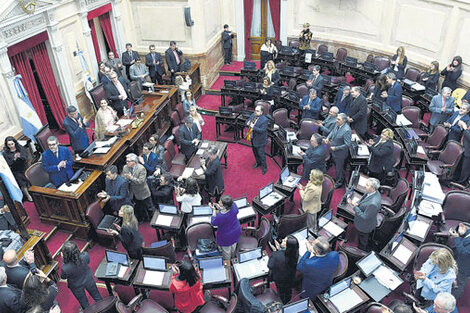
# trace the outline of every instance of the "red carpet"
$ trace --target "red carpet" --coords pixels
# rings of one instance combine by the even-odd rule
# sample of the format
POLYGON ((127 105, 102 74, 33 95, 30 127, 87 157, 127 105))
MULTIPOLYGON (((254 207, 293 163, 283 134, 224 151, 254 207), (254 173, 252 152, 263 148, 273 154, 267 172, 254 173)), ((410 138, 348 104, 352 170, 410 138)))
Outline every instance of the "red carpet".
MULTIPOLYGON (((253 169, 254 158, 250 148, 242 145, 228 143, 228 168, 223 170, 226 193, 234 197, 246 196, 250 199, 254 198, 258 193, 259 188, 277 180, 281 170, 271 158, 267 157, 268 173, 263 176, 260 169, 253 169)), ((78 312, 79 304, 64 283, 59 283, 59 294, 57 299, 64 313, 78 312)), ((31 221, 29 228, 49 232, 53 226, 41 223, 33 204, 27 202, 25 206, 31 221)), ((91 257, 90 267, 94 272, 104 256, 104 248, 96 244, 88 252, 91 257)), ((215 118, 211 116, 203 116, 206 123, 203 127, 203 139, 215 140, 215 118)), ((198 105, 204 108, 217 109, 220 104, 220 96, 204 95, 198 99, 198 105)), ((52 254, 58 249, 68 235, 62 232, 57 232, 48 240, 47 244, 52 254)), ((147 246, 157 240, 155 232, 147 222, 139 226, 139 230, 144 237, 147 246)), ((152 291, 150 297, 169 309, 172 304, 171 296, 167 293, 152 291)), ((461 313, 470 313, 470 303, 468 299, 470 295, 470 288, 467 288, 466 295, 459 302, 459 309, 461 313)), ((296 213, 300 205, 299 196, 297 192, 294 198, 296 205, 288 204, 285 214, 296 213)), ((342 187, 334 192, 331 206, 335 209, 345 191, 342 187)), ((224 79, 239 79, 238 77, 226 76, 218 79, 210 89, 220 89, 224 79)), ((223 66, 222 70, 237 71, 242 67, 242 62, 235 62, 231 66, 223 66)), ((127 299, 133 295, 133 289, 129 287, 119 287, 127 299)), ((388 299, 384 299, 384 304, 396 298, 402 298, 396 293, 388 299)), ((99 288, 103 297, 108 295, 106 288, 99 288)), ((67 136, 60 136, 61 142, 68 142, 67 136)), ((334 177, 334 167, 329 170, 329 176, 334 177)), ((84 246, 84 241, 75 240, 80 247, 84 246)), ((400 290, 404 291, 409 288, 404 284, 400 290)), ((125 251, 120 243, 117 249, 125 251)), ((226 295, 226 289, 220 293, 226 295)), ((60 256, 57 260, 61 263, 60 256)), ((180 252, 179 257, 184 256, 180 252)), ((89 303, 93 303, 91 297, 89 303)))

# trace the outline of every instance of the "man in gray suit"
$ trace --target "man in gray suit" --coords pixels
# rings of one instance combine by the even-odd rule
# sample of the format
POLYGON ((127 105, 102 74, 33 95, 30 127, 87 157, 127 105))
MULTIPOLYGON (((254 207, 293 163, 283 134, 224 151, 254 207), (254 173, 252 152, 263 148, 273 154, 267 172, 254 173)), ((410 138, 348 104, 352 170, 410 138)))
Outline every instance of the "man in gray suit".
POLYGON ((320 73, 321 69, 320 65, 315 65, 313 68, 312 73, 309 77, 306 83, 307 87, 315 89, 317 91, 317 95, 321 98, 321 92, 323 88, 324 82, 323 78, 320 73))
POLYGON ((380 187, 380 183, 378 179, 374 178, 369 178, 366 182, 366 192, 361 199, 357 203, 348 198, 348 203, 353 205, 355 213, 354 221, 354 225, 358 231, 359 234, 358 239, 358 248, 364 251, 369 252, 370 249, 369 244, 370 235, 376 227, 377 223, 377 215, 381 207, 381 196, 378 190, 380 187))
POLYGON ((323 136, 327 136, 334 128, 336 125, 336 120, 338 113, 339 115, 339 110, 337 106, 332 106, 329 111, 329 113, 327 117, 322 121, 318 121, 317 124, 320 128, 320 132, 323 136))
POLYGON ((105 63, 106 66, 113 70, 117 73, 119 77, 122 76, 122 65, 123 67, 121 60, 118 58, 116 58, 113 51, 109 51, 108 54, 108 59, 105 63))
POLYGON ((330 148, 333 159, 335 163, 336 175, 336 180, 335 189, 342 187, 345 180, 344 165, 346 159, 347 159, 349 151, 349 147, 351 144, 351 137, 352 135, 350 126, 346 123, 347 119, 347 115, 343 113, 339 113, 336 119, 336 125, 331 132, 330 132, 325 140, 325 144, 330 144, 330 148))
POLYGON ((139 85, 139 86, 142 90, 142 84, 146 82, 147 82, 147 77, 149 76, 148 67, 143 64, 142 63, 140 59, 139 59, 137 60, 136 60, 135 64, 131 65, 130 69, 129 69, 132 82, 133 81, 137 81, 139 85))
POLYGON ((151 199, 151 194, 146 180, 147 176, 147 172, 144 166, 138 163, 138 159, 137 154, 131 153, 126 155, 126 164, 123 168, 122 176, 129 182, 129 186, 130 198, 134 198, 135 204, 135 212, 137 219, 141 222, 145 220, 148 217, 153 215, 153 205, 151 199))

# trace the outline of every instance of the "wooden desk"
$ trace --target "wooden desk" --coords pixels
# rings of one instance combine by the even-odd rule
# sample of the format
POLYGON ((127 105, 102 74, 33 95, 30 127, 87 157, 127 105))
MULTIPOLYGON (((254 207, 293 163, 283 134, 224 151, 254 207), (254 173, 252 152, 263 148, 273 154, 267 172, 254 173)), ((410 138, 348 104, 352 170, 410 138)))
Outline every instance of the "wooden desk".
POLYGON ((160 211, 156 210, 155 211, 152 218, 150 222, 150 226, 156 230, 157 239, 160 240, 161 237, 160 230, 167 230, 174 233, 178 233, 181 229, 183 223, 184 217, 183 215, 179 214, 176 215, 164 214, 163 215, 172 217, 172 221, 171 221, 170 225, 166 225, 158 224, 156 223, 159 215, 160 215, 160 211))
POLYGON ((400 272, 404 272, 413 259, 415 254, 418 247, 405 237, 403 237, 397 245, 392 250, 393 243, 395 240, 395 235, 390 242, 383 248, 380 254, 387 262, 397 268, 400 272), (405 263, 401 261, 393 255, 400 245, 402 245, 406 248, 411 251, 411 254, 405 263))
POLYGON ((135 276, 132 283, 137 295, 137 288, 145 289, 158 290, 168 291, 172 280, 173 272, 171 268, 171 264, 167 265, 168 271, 164 272, 164 276, 161 284, 148 284, 144 283, 145 274, 147 270, 143 266, 143 262, 140 262, 135 272, 136 272, 135 276))
POLYGON ((421 222, 426 224, 427 226, 426 232, 425 233, 423 237, 421 237, 417 235, 409 233, 410 228, 408 223, 407 229, 405 231, 405 235, 411 239, 414 240, 419 243, 423 243, 427 237, 427 235, 428 235, 432 225, 433 225, 433 220, 429 218, 419 215, 418 215, 416 219, 417 222, 421 222))
POLYGON ((94 273, 97 279, 105 282, 109 295, 112 296, 113 292, 111 285, 111 283, 125 285, 131 285, 131 284, 136 272, 136 268, 137 268, 140 262, 140 260, 130 259, 130 265, 126 271, 123 277, 113 276, 106 276, 106 268, 108 263, 105 256, 94 273))
POLYGON ((281 197, 281 199, 277 201, 274 205, 270 206, 265 205, 260 201, 259 196, 260 195, 257 196, 252 200, 253 208, 257 211, 258 215, 258 225, 261 221, 261 217, 265 215, 267 215, 273 212, 278 216, 280 216, 284 210, 284 206, 285 200, 287 197, 279 193, 281 197))
MULTIPOLYGON (((331 243, 336 241, 337 237, 334 235, 330 233, 325 229, 324 228, 320 228, 317 234, 325 238, 331 243)), ((343 229, 343 233, 338 236, 338 237, 342 236, 348 225, 347 223, 341 220, 335 216, 332 216, 331 222, 335 224, 343 229)), ((333 248, 335 245, 336 244, 332 244, 333 248)))
MULTIPOLYGON (((204 150, 204 153, 199 155, 195 153, 188 162, 187 167, 197 169, 201 167, 200 162, 200 158, 203 157, 206 151, 211 145, 215 145, 218 150, 217 156, 221 162, 221 166, 222 164, 226 168, 228 167, 227 154, 227 143, 218 141, 201 140, 198 147, 198 151, 200 149, 204 150), (206 148, 201 148, 204 143, 208 144, 206 148)), ((198 176, 194 171, 192 177, 196 179, 203 180, 205 179, 204 174, 198 176)))
POLYGON ((238 115, 234 113, 230 114, 232 115, 223 115, 217 114, 215 115, 216 127, 216 140, 221 141, 232 142, 237 142, 238 140, 238 133, 236 128, 237 126, 237 117, 238 115), (227 125, 228 127, 232 127, 233 135, 233 140, 230 138, 221 138, 222 136, 222 125, 227 125))
POLYGON ((252 260, 245 262, 247 263, 251 262, 255 263, 256 269, 256 273, 248 273, 243 272, 243 273, 239 271, 240 266, 237 259, 232 259, 232 266, 235 280, 234 283, 238 283, 241 279, 246 278, 250 280, 261 279, 266 279, 268 276, 269 270, 267 266, 270 257, 266 253, 266 251, 263 251, 263 258, 256 260, 252 260), (249 276, 248 274, 253 274, 249 276))
POLYGON ((36 209, 42 222, 56 225, 61 229, 73 233, 80 239, 88 240, 88 233, 90 226, 85 216, 87 207, 98 198, 95 197, 99 191, 104 190, 104 176, 101 171, 94 170, 78 188, 75 192, 64 192, 56 189, 52 189, 35 186, 30 186, 29 191, 33 198, 36 209))
MULTIPOLYGON (((348 203, 347 200, 347 194, 345 194, 339 204, 338 203, 337 211, 336 215, 340 217, 341 217, 347 221, 353 221, 354 219, 355 213, 353 205, 348 203)), ((361 199, 362 195, 355 191, 352 194, 352 199, 358 201, 361 199)))
POLYGON ((190 89, 192 93, 194 98, 197 99, 202 95, 202 87, 200 75, 200 64, 198 63, 193 63, 189 71, 187 72, 177 72, 176 75, 181 75, 181 74, 185 75, 189 75, 192 81, 190 89))
POLYGON ((259 70, 257 69, 249 69, 241 68, 240 73, 241 78, 246 78, 250 81, 254 81, 254 82, 258 81, 259 77, 259 70))

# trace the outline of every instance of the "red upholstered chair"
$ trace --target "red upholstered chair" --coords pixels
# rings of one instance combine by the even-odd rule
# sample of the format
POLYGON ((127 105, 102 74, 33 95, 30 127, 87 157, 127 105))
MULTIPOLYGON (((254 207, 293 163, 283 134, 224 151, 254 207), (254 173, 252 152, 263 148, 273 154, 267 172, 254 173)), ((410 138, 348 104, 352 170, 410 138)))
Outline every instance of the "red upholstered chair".
POLYGON ((271 229, 269 220, 265 217, 262 217, 261 221, 257 229, 253 227, 244 227, 241 229, 245 231, 245 235, 242 234, 238 242, 238 246, 237 247, 239 251, 248 250, 260 247, 265 251, 267 244, 271 237, 271 229))
POLYGON ((163 146, 165 149, 165 150, 169 152, 171 157, 171 163, 174 164, 181 165, 185 165, 185 158, 184 154, 176 151, 173 141, 169 140, 168 140, 164 142, 163 146))
POLYGON ((380 303, 376 302, 371 302, 367 307, 365 313, 382 313, 384 312, 383 309, 388 309, 390 313, 391 312, 394 312, 386 306, 380 303))
POLYGON ((172 134, 174 137, 175 142, 177 147, 180 148, 180 143, 179 136, 178 132, 179 134, 179 130, 181 126, 182 125, 178 125, 178 126, 172 128, 172 134))
POLYGON ((382 250, 385 246, 391 239, 398 229, 403 219, 404 214, 407 212, 406 206, 402 206, 396 213, 385 207, 380 210, 379 214, 382 215, 382 220, 380 224, 373 233, 372 241, 374 244, 374 250, 378 251, 382 250))
POLYGON ((280 298, 279 297, 275 291, 270 288, 267 281, 262 281, 254 284, 253 285, 253 294, 262 304, 266 306, 270 303, 277 302, 281 302, 280 298))
POLYGON ((347 50, 344 48, 338 48, 336 55, 336 60, 340 62, 344 62, 347 55, 347 50))
POLYGON ((183 121, 186 115, 184 109, 183 105, 180 101, 175 107, 174 110, 177 111, 181 121, 183 121))
POLYGON ((161 246, 153 248, 154 247, 142 247, 142 254, 144 255, 161 256, 167 258, 168 262, 170 263, 174 263, 177 261, 174 243, 171 239, 167 243, 161 246))
POLYGON ((181 120, 177 111, 172 111, 172 113, 170 115, 171 127, 175 127, 181 124, 181 120))
POLYGON ((382 205, 390 209, 394 212, 398 212, 406 199, 408 194, 409 186, 407 179, 400 178, 396 186, 392 188, 388 186, 383 185, 379 188, 385 192, 382 195, 382 205))
POLYGON ((384 56, 375 56, 372 63, 376 65, 378 71, 381 71, 389 67, 390 67, 390 60, 388 57, 384 56))
POLYGON ((115 305, 119 299, 115 296, 109 296, 91 305, 84 310, 83 309, 83 313, 115 313, 116 311, 115 305))
POLYGON ((185 168, 185 165, 174 164, 172 163, 172 159, 170 153, 167 151, 165 151, 163 156, 165 161, 167 170, 170 175, 175 178, 181 176, 185 168))
POLYGON ((275 64, 277 65, 275 65, 278 70, 280 70, 286 67, 287 66, 289 66, 289 63, 284 61, 280 62, 275 64))
POLYGON ((303 148, 307 149, 310 145, 310 139, 313 134, 318 132, 318 126, 316 125, 314 120, 309 118, 306 118, 301 120, 299 131, 298 130, 297 136, 298 142, 297 140, 297 145, 303 148))
POLYGON ((440 150, 446 141, 448 133, 448 130, 442 125, 436 125, 433 130, 433 131, 427 138, 425 142, 421 143, 421 146, 426 149, 431 150, 440 150))
POLYGON ((86 217, 92 226, 93 231, 96 235, 96 238, 99 244, 105 246, 110 246, 116 249, 116 237, 105 230, 99 229, 97 228, 104 216, 102 208, 99 201, 95 201, 88 206, 86 212, 86 217))
MULTIPOLYGON (((458 165, 463 154, 463 148, 458 142, 451 140, 446 143, 445 148, 441 151, 436 151, 439 155, 437 160, 428 160, 426 165, 427 169, 439 177, 440 180, 449 181, 453 178, 458 165)), ((430 153, 434 153, 434 151, 430 151, 430 153)))
POLYGON ((426 124, 420 119, 421 114, 421 110, 419 107, 413 106, 409 106, 407 107, 403 107, 402 109, 402 113, 412 124, 411 126, 418 136, 423 137, 427 137, 428 133, 420 128, 426 128, 426 124))
POLYGON ((282 41, 280 40, 276 40, 275 39, 274 44, 279 52, 280 50, 281 52, 282 46, 282 41))
POLYGON ((211 224, 206 222, 199 223, 193 224, 187 227, 185 232, 186 236, 187 244, 187 252, 191 259, 193 259, 193 254, 197 247, 197 243, 199 239, 210 239, 215 240, 214 230, 211 224))
MULTIPOLYGON (((46 125, 42 126, 34 136, 36 139, 37 145, 39 148, 39 152, 43 152, 50 148, 48 147, 47 140, 49 137, 54 135, 49 127, 49 124, 44 124, 46 125)), ((63 146, 69 147, 70 145, 71 144, 61 142, 60 144, 63 146)))
POLYGON ((363 87, 362 87, 366 93, 369 93, 369 90, 372 85, 374 85, 374 81, 370 79, 367 79, 363 87))
POLYGON ((366 59, 366 62, 372 63, 374 59, 374 56, 371 54, 369 54, 366 59))
POLYGON ((338 266, 333 275, 333 281, 336 282, 342 279, 346 273, 348 268, 348 258, 345 252, 341 251, 339 251, 339 261, 338 266))
POLYGON ((43 170, 41 162, 37 162, 33 164, 25 171, 25 175, 31 185, 34 186, 44 187, 45 186, 50 182, 48 173, 43 170))
POLYGON ((402 107, 406 107, 414 105, 414 101, 409 97, 405 95, 402 95, 402 107))
POLYGON ((300 97, 301 98, 302 98, 306 95, 309 94, 309 89, 305 84, 301 84, 296 86, 296 91, 299 93, 300 97))
POLYGON ((289 81, 288 86, 288 90, 292 91, 296 88, 297 82, 295 78, 290 78, 289 81))
POLYGON ((406 70, 404 78, 415 82, 419 80, 418 77, 420 76, 421 72, 417 68, 409 67, 406 70))
POLYGON ((335 182, 333 178, 327 174, 324 174, 324 179, 322 185, 322 189, 321 200, 322 210, 325 211, 329 210, 332 198, 333 192, 334 194, 334 188, 335 182))
POLYGON ((346 254, 348 258, 348 268, 347 272, 345 276, 348 276, 355 272, 358 268, 356 264, 362 258, 367 255, 367 252, 361 250, 356 247, 350 246, 345 245, 343 241, 338 244, 338 251, 346 254))
POLYGON ((259 105, 261 105, 263 108, 263 114, 266 115, 270 115, 270 111, 271 105, 270 103, 264 100, 256 100, 255 103, 255 107, 259 105))
POLYGON ((317 55, 321 55, 320 56, 325 52, 328 52, 328 46, 324 45, 325 44, 321 44, 319 45, 318 46, 317 51, 317 55))
POLYGON ((300 41, 296 39, 294 39, 289 42, 289 46, 296 48, 299 48, 300 44, 300 41))
POLYGON ((280 218, 279 222, 276 226, 278 234, 278 238, 282 239, 283 238, 284 238, 288 235, 304 227, 305 227, 307 219, 307 213, 304 213, 299 215, 295 214, 282 215, 280 218))
POLYGON ((199 311, 201 313, 234 313, 236 309, 238 301, 238 298, 236 294, 232 294, 230 300, 227 299, 219 295, 211 295, 211 301, 207 302, 204 305, 199 311))
POLYGON ((448 228, 452 227, 455 229, 459 223, 470 223, 470 193, 465 191, 451 191, 446 194, 446 196, 442 205, 446 226, 448 228))
POLYGON ((300 75, 302 75, 304 71, 304 68, 302 67, 295 67, 294 69, 294 73, 300 75))
POLYGON ((394 140, 393 142, 394 146, 394 150, 393 154, 394 158, 394 165, 393 163, 394 168, 399 169, 402 161, 403 153, 403 146, 399 142, 394 140))
POLYGON ((295 132, 294 128, 297 126, 295 122, 288 118, 288 110, 285 108, 279 108, 273 112, 273 115, 274 123, 279 126, 284 128, 287 131, 295 132))

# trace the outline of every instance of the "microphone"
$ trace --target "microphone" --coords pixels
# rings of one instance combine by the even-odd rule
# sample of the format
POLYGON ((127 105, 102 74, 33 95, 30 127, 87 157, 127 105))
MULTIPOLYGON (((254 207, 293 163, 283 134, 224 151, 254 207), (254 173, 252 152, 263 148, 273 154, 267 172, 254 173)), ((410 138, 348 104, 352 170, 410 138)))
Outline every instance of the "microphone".
POLYGON ((294 300, 298 299, 302 294, 306 293, 306 290, 303 290, 293 298, 287 303, 285 305, 291 304, 291 303, 295 302, 294 300))

